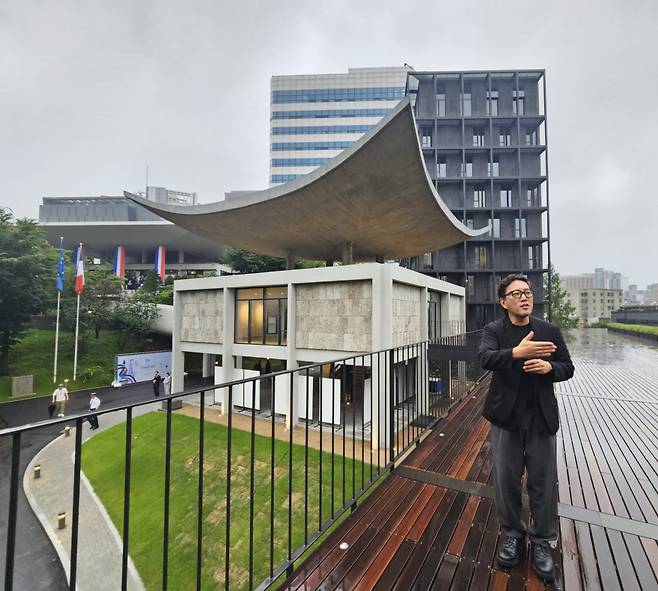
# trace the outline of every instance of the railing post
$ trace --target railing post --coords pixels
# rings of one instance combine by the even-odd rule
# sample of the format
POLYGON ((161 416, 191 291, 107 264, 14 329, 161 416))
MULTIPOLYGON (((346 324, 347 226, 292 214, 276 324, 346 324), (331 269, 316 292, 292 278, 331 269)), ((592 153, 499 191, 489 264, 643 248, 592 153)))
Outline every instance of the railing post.
POLYGON ((5 573, 5 591, 13 591, 13 585, 14 563, 17 519, 17 507, 19 476, 21 432, 20 431, 13 434, 12 439, 12 455, 9 509, 7 531, 7 543, 5 573))
POLYGON ((395 416, 394 393, 394 388, 395 384, 394 377, 394 351, 392 348, 389 352, 389 398, 388 402, 389 410, 389 458, 390 462, 394 462, 395 460, 394 439, 395 429, 395 416))

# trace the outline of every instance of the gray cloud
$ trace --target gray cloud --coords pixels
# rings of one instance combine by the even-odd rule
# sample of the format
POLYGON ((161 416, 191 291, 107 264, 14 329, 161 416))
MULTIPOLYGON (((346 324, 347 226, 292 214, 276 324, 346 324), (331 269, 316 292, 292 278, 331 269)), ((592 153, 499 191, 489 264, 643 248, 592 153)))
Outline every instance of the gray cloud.
POLYGON ((41 196, 114 194, 143 187, 147 163, 152 184, 197 191, 205 203, 219 199, 226 190, 265 187, 268 174, 269 78, 277 74, 340 72, 351 66, 413 65, 418 69, 547 68, 553 262, 563 274, 591 271, 597 265, 619 270, 641 285, 657 282, 655 225, 658 220, 658 202, 650 191, 658 126, 655 30, 658 24, 658 4, 647 0, 568 2, 377 2, 246 2, 102 1, 45 3, 27 0, 0 4, 0 204, 12 207, 18 215, 36 217, 41 196))

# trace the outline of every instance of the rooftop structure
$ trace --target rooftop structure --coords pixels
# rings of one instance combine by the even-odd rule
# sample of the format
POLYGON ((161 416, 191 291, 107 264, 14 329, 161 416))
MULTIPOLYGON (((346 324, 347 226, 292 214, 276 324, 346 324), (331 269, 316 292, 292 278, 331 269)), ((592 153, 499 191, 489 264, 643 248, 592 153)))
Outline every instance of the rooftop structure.
POLYGON ((475 230, 461 223, 441 200, 428 176, 418 142, 413 111, 409 99, 405 99, 365 135, 330 161, 303 177, 281 186, 232 198, 221 202, 187 207, 154 204, 138 196, 126 193, 127 197, 154 213, 196 234, 235 247, 288 258, 290 268, 295 257, 333 261, 380 260, 413 256, 420 253, 453 245, 483 234, 488 228, 475 230))

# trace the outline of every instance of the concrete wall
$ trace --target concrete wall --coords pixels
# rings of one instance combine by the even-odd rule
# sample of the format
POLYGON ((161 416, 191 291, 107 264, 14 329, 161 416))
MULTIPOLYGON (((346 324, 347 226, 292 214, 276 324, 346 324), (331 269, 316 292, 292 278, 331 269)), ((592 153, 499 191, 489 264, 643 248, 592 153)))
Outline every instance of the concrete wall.
POLYGON ((343 351, 372 351, 372 281, 347 281, 345 282, 296 285, 296 347, 302 349, 311 349, 343 351))
POLYGON ((207 343, 223 343, 223 307, 224 303, 223 290, 213 290, 181 291, 176 294, 177 298, 176 307, 180 310, 181 318, 181 325, 180 341, 207 343))
POLYGON ((393 286, 392 310, 393 314, 392 333, 393 347, 416 343, 422 340, 421 331, 421 312, 419 303, 421 295, 421 288, 404 284, 394 281, 393 286))

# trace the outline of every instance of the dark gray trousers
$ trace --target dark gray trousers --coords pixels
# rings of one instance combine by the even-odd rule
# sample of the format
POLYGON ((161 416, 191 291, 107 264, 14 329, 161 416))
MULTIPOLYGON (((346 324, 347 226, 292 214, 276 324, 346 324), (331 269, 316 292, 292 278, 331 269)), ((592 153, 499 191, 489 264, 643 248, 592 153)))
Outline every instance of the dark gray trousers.
POLYGON ((527 471, 527 489, 532 520, 527 532, 531 542, 543 543, 548 542, 552 545, 557 541, 559 529, 557 507, 556 435, 540 436, 530 424, 519 431, 508 431, 492 424, 490 434, 493 457, 493 470, 496 508, 501 528, 505 534, 521 538, 525 536, 525 525, 521 518, 522 504, 521 481, 525 467, 527 471))

